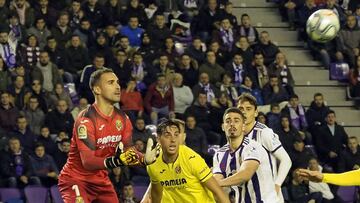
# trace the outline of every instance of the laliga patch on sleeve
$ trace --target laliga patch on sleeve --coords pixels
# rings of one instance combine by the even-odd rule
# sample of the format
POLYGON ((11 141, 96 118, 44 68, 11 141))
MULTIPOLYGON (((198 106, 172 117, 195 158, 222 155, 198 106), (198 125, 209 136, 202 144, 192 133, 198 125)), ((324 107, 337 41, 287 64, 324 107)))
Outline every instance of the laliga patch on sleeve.
POLYGON ((78 138, 81 139, 86 139, 87 137, 87 129, 85 125, 79 125, 77 129, 78 138))

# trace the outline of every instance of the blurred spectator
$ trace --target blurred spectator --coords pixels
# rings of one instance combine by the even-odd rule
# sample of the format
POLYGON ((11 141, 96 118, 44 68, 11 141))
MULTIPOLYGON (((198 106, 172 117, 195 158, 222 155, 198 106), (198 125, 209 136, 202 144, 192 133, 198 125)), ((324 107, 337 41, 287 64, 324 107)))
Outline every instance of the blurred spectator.
POLYGON ((6 65, 1 55, 0 58, 0 91, 5 91, 7 89, 8 85, 12 84, 11 83, 11 79, 10 74, 7 69, 6 65))
POLYGON ((34 172, 35 175, 40 178, 41 184, 46 187, 50 187, 56 184, 57 184, 57 180, 58 178, 59 172, 54 160, 50 155, 46 154, 45 148, 41 143, 36 145, 34 155, 30 157, 31 161, 31 164, 33 168, 34 172))
POLYGON ((264 87, 262 91, 263 96, 265 105, 266 104, 276 103, 280 103, 287 100, 289 97, 289 96, 286 90, 281 85, 279 82, 279 78, 275 75, 270 75, 270 80, 264 87))
POLYGON ((121 108, 129 117, 132 122, 133 123, 134 123, 137 117, 141 117, 143 115, 144 111, 144 105, 141 93, 136 90, 136 81, 134 78, 130 78, 129 82, 128 82, 126 87, 122 88, 121 95, 121 101, 120 99, 121 108))
MULTIPOLYGON (((30 27, 27 31, 26 30, 28 36, 33 35, 37 38, 39 48, 42 50, 43 50, 47 43, 47 39, 50 35, 51 37, 51 33, 47 27, 46 23, 44 18, 38 17, 35 22, 35 26, 30 27)), ((43 0, 41 1, 45 1, 47 0, 43 0)))
POLYGON ((28 29, 32 24, 33 26, 35 16, 34 15, 34 11, 30 4, 25 0, 15 0, 10 3, 10 9, 16 13, 17 13, 19 20, 19 21, 22 26, 26 26, 28 29))
POLYGON ((1 162, 1 169, 3 176, 7 177, 8 187, 15 188, 17 187, 22 188, 29 184, 40 185, 40 179, 33 175, 33 171, 31 161, 29 155, 25 152, 21 150, 21 146, 20 142, 18 138, 13 137, 9 139, 9 152, 5 153, 1 162))
POLYGON ((342 47, 339 36, 336 36, 333 40, 323 43, 318 42, 310 40, 308 42, 309 47, 314 58, 320 60, 325 68, 325 69, 329 69, 332 62, 341 63, 344 61, 344 57, 341 51, 341 47, 342 47))
POLYGON ((13 82, 8 88, 9 93, 14 97, 14 103, 17 108, 21 110, 24 109, 25 105, 25 96, 29 91, 29 90, 25 85, 24 77, 22 76, 15 76, 17 77, 13 77, 13 82))
POLYGON ((20 43, 21 43, 26 39, 27 35, 26 30, 28 27, 24 26, 25 25, 20 24, 19 19, 19 17, 17 13, 12 12, 9 16, 8 19, 8 24, 10 29, 9 36, 11 38, 15 39, 20 43))
POLYGON ((322 94, 323 93, 315 93, 313 99, 313 100, 310 105, 310 106, 306 112, 306 119, 308 123, 309 127, 309 130, 313 136, 314 138, 317 131, 317 130, 321 125, 325 125, 326 123, 325 119, 327 116, 328 111, 330 110, 328 106, 324 103, 324 98, 322 94))
POLYGON ((306 148, 305 149, 305 145, 303 141, 300 137, 296 137, 295 141, 293 145, 293 149, 289 154, 292 161, 292 168, 296 169, 297 168, 307 168, 309 161, 311 158, 315 157, 315 156, 310 149, 306 148))
POLYGON ((8 4, 8 1, 4 0, 0 0, 0 22, 4 22, 8 19, 7 18, 10 14, 10 10, 7 4, 8 4))
POLYGON ((146 64, 143 60, 142 55, 139 53, 137 52, 133 54, 133 58, 131 66, 131 77, 135 78, 136 80, 136 89, 142 93, 145 93, 145 91, 148 85, 152 85, 151 84, 153 81, 151 79, 150 73, 148 73, 148 70, 151 70, 151 67, 146 64), (146 78, 144 77, 147 76, 146 78))
POLYGON ((338 166, 339 172, 345 172, 347 171, 360 169, 360 148, 359 143, 357 137, 352 137, 354 136, 350 137, 349 137, 347 141, 347 146, 346 148, 340 155, 338 166))
POLYGON ((305 115, 305 108, 299 103, 299 99, 298 95, 295 94, 291 96, 289 101, 287 105, 282 110, 282 114, 287 115, 290 119, 291 124, 298 130, 302 132, 300 132, 304 140, 305 132, 306 132, 308 125, 305 115))
POLYGON ((222 124, 223 117, 225 110, 233 106, 233 102, 228 96, 227 92, 221 92, 219 97, 211 101, 210 106, 211 104, 210 113, 209 117, 210 116, 209 120, 213 130, 214 131, 217 133, 223 133, 222 124))
POLYGON ((51 134, 56 134, 60 132, 60 131, 64 131, 68 134, 72 134, 72 129, 74 122, 74 120, 68 108, 68 106, 65 100, 59 99, 57 103, 56 109, 52 111, 47 113, 45 120, 45 124, 49 127, 51 134))
POLYGON ((139 20, 137 16, 132 16, 129 18, 128 25, 123 27, 122 27, 120 31, 119 32, 123 35, 128 37, 130 44, 130 46, 135 47, 139 47, 141 44, 141 36, 144 31, 144 29, 140 28, 139 25, 139 20))
POLYGON ((174 99, 172 86, 166 83, 166 80, 165 75, 161 74, 160 73, 157 77, 157 81, 151 85, 147 91, 146 95, 144 99, 144 105, 147 111, 150 115, 152 123, 156 125, 158 121, 161 117, 165 117, 169 116, 170 118, 174 118, 175 114, 174 113, 174 99))
POLYGON ((194 32, 198 34, 201 37, 202 41, 206 42, 210 39, 210 35, 215 28, 215 24, 219 19, 221 17, 221 13, 216 0, 208 0, 207 4, 201 9, 200 8, 199 13, 197 17, 193 19, 192 25, 194 32))
POLYGON ((121 87, 125 87, 127 83, 128 83, 131 76, 131 64, 130 60, 127 56, 126 52, 122 50, 118 50, 115 55, 115 62, 112 63, 111 67, 114 72, 118 78, 120 83, 121 87))
POLYGON ((237 27, 238 25, 237 17, 233 14, 233 3, 229 1, 227 1, 225 5, 225 9, 224 7, 222 14, 220 15, 222 16, 221 19, 228 18, 233 28, 236 29, 236 25, 237 27))
POLYGON ((286 115, 282 115, 280 119, 280 125, 275 128, 275 131, 278 135, 282 145, 287 152, 290 153, 292 152, 294 148, 294 144, 297 139, 301 138, 298 130, 293 126, 289 120, 289 117, 286 115))
POLYGON ((221 20, 220 29, 213 31, 212 36, 212 40, 215 41, 220 42, 220 46, 221 50, 229 52, 231 52, 234 43, 237 38, 237 33, 235 29, 234 30, 231 24, 230 19, 226 18, 224 18, 221 20))
POLYGON ((172 67, 173 66, 175 65, 175 61, 177 61, 180 56, 180 53, 179 53, 177 48, 176 50, 174 38, 170 37, 167 37, 165 40, 164 45, 161 50, 161 52, 168 56, 169 63, 172 67))
POLYGON ((104 10, 107 18, 107 22, 113 25, 117 25, 121 24, 124 11, 125 10, 127 1, 113 0, 109 0, 108 2, 107 0, 104 6, 104 10))
POLYGON ((12 73, 12 77, 16 76, 22 76, 24 79, 25 85, 28 89, 31 85, 31 79, 30 70, 27 68, 26 70, 23 65, 20 65, 16 66, 14 73, 13 71, 12 73))
POLYGON ((19 111, 17 107, 16 107, 11 103, 10 102, 10 94, 7 92, 2 92, 1 95, 0 100, 1 104, 0 109, 0 127, 6 131, 10 131, 13 130, 16 125, 16 121, 19 116, 19 111))
POLYGON ((78 35, 72 35, 71 39, 66 49, 65 49, 67 64, 67 66, 61 68, 65 71, 71 74, 72 78, 71 78, 73 82, 77 81, 78 77, 85 66, 90 63, 88 52, 84 43, 78 35))
POLYGON ((135 122, 133 130, 132 141, 134 142, 139 139, 140 139, 145 143, 147 143, 147 141, 149 138, 153 138, 151 139, 156 140, 155 137, 148 132, 145 127, 145 121, 143 117, 138 117, 135 122))
POLYGON ((80 98, 79 103, 77 106, 75 106, 71 112, 71 113, 73 117, 75 121, 77 117, 80 112, 85 109, 89 106, 89 104, 86 98, 80 98))
POLYGON ((107 39, 105 33, 101 32, 97 34, 96 41, 95 45, 90 48, 89 50, 89 54, 90 58, 93 58, 100 54, 104 57, 105 61, 105 66, 109 66, 114 60, 114 56, 113 52, 111 48, 108 44, 107 39))
POLYGON ((135 139, 134 145, 135 149, 140 152, 143 153, 145 153, 145 142, 141 139, 137 139, 136 141, 135 139))
POLYGON ((201 91, 205 92, 205 93, 207 97, 207 102, 211 102, 214 99, 218 97, 220 93, 217 87, 209 82, 209 77, 208 73, 204 72, 205 73, 201 73, 199 77, 199 80, 198 84, 194 85, 192 89, 192 90, 194 97, 197 97, 201 91))
POLYGON ((57 150, 53 157, 56 163, 57 168, 61 171, 67 160, 69 151, 70 151, 70 143, 71 143, 69 139, 63 139, 61 142, 61 146, 59 150, 57 150))
POLYGON ((68 135, 65 131, 61 131, 57 134, 50 134, 50 135, 54 140, 55 138, 55 143, 57 144, 59 151, 61 148, 61 142, 64 140, 68 139, 68 140, 70 139, 68 135))
POLYGON ((115 190, 119 197, 120 195, 121 197, 121 190, 124 186, 124 185, 128 180, 129 182, 129 172, 127 167, 125 166, 121 167, 118 167, 111 170, 109 174, 109 177, 113 185, 115 190))
POLYGON ((27 106, 24 111, 24 114, 29 125, 30 130, 36 135, 39 135, 41 126, 43 126, 45 118, 45 114, 44 113, 41 109, 39 105, 39 101, 37 97, 33 96, 32 95, 29 99, 29 102, 27 106))
POLYGON ((178 2, 178 4, 179 10, 185 14, 187 18, 188 17, 190 18, 187 20, 191 20, 192 19, 199 14, 199 10, 203 8, 205 1, 203 0, 195 0, 191 1, 181 0, 176 2, 178 2))
POLYGON ((203 156, 208 153, 208 151, 207 153, 208 147, 207 140, 205 132, 200 128, 196 126, 196 119, 193 115, 188 115, 185 120, 186 120, 186 127, 185 129, 186 137, 185 141, 187 146, 194 150, 196 152, 203 156))
MULTIPOLYGON (((312 193, 321 192, 323 199, 322 203, 329 203, 333 202, 334 196, 328 184, 326 183, 320 183, 309 181, 309 192, 312 193)), ((323 171, 323 167, 321 166, 316 158, 313 158, 309 160, 309 167, 308 165, 309 170, 313 171, 317 171, 321 172, 323 171)))
POLYGON ((339 160, 339 156, 341 152, 345 147, 347 142, 348 136, 343 127, 336 123, 336 116, 334 111, 330 110, 327 114, 326 121, 326 125, 324 125, 319 129, 315 138, 315 145, 319 155, 319 159, 326 164, 332 167, 333 171, 337 171, 337 163, 339 160))
POLYGON ((347 57, 347 62, 349 63, 350 67, 355 67, 355 57, 359 56, 360 38, 360 30, 358 26, 357 25, 357 21, 355 16, 353 15, 348 15, 346 19, 346 25, 339 33, 340 39, 342 43, 342 47, 340 49, 343 54, 347 57))
POLYGON ((360 56, 357 56, 356 59, 356 67, 355 67, 351 70, 349 75, 351 96, 354 97, 360 97, 360 73, 359 75, 360 69, 360 56))
POLYGON ((41 84, 40 81, 35 79, 32 83, 31 86, 31 93, 28 94, 31 96, 37 97, 38 101, 39 101, 39 105, 41 109, 44 113, 45 113, 49 112, 47 111, 52 109, 48 109, 48 105, 49 101, 47 100, 48 98, 48 92, 47 92, 43 89, 41 84))
MULTIPOLYGON (((208 44, 209 51, 208 49, 207 54, 210 50, 211 51, 215 53, 216 63, 220 65, 222 67, 224 67, 229 60, 230 60, 229 56, 229 52, 226 51, 221 49, 220 47, 220 43, 217 41, 211 41, 209 45, 208 44)), ((204 63, 208 62, 208 57, 207 55, 206 62, 204 63)))
POLYGON ((277 103, 272 103, 270 106, 270 112, 269 112, 266 114, 267 118, 267 126, 270 128, 274 129, 278 128, 281 123, 281 113, 280 115, 281 110, 279 104, 277 103))
POLYGON ((74 106, 70 96, 68 92, 64 90, 64 86, 60 83, 57 83, 54 88, 54 91, 49 95, 51 104, 50 103, 51 109, 54 109, 57 104, 58 100, 65 100, 68 106, 69 110, 72 110, 74 106))
POLYGON ((176 68, 175 69, 176 72, 181 74, 183 78, 183 81, 184 85, 191 87, 190 88, 194 86, 198 81, 199 75, 198 68, 198 64, 196 60, 192 58, 191 57, 189 54, 185 53, 181 55, 180 60, 177 64, 176 68))
POLYGON ((285 55, 283 52, 279 52, 276 54, 276 58, 275 61, 268 66, 269 74, 274 74, 278 76, 281 81, 282 86, 286 89, 289 95, 293 95, 294 93, 293 86, 294 88, 295 83, 289 67, 288 67, 285 55))
POLYGON ((209 77, 210 83, 215 85, 219 82, 221 81, 221 75, 226 71, 217 63, 216 62, 216 57, 214 52, 212 51, 208 51, 207 54, 207 61, 199 67, 199 73, 207 73, 209 77))
POLYGON ((24 64, 29 67, 31 67, 35 65, 39 60, 40 52, 40 48, 38 45, 38 41, 36 36, 34 35, 28 35, 26 39, 26 42, 21 44, 19 48, 20 48, 19 53, 19 59, 16 61, 19 63, 24 64))
POLYGON ((157 49, 153 44, 152 40, 149 35, 149 33, 145 32, 142 35, 142 43, 138 50, 137 51, 143 56, 145 63, 152 64, 155 59, 157 56, 157 49))
POLYGON ((233 104, 235 104, 237 102, 238 96, 239 95, 236 87, 232 82, 232 78, 230 74, 230 73, 225 72, 222 76, 222 83, 220 85, 220 92, 225 92, 226 94, 226 95, 232 103, 233 104))
POLYGON ((159 54, 159 63, 153 66, 151 70, 148 70, 146 81, 147 84, 151 84, 151 83, 155 82, 158 74, 162 74, 165 75, 167 84, 171 84, 173 80, 173 78, 174 70, 172 65, 170 64, 169 57, 165 53, 159 54))
POLYGON ((81 74, 79 88, 79 92, 80 96, 86 98, 90 104, 94 102, 94 95, 93 97, 92 91, 89 86, 89 82, 91 74, 97 70, 99 69, 106 68, 104 67, 105 61, 105 59, 103 55, 97 54, 93 59, 93 64, 92 64, 85 66, 81 74))
POLYGON ((16 127, 12 133, 9 133, 9 137, 17 137, 20 141, 21 145, 26 153, 30 154, 33 152, 35 144, 36 138, 35 134, 32 132, 31 131, 28 125, 28 123, 26 119, 27 118, 22 115, 20 115, 17 119, 16 123, 16 127))
POLYGON ((81 22, 84 18, 84 12, 81 8, 81 0, 73 0, 70 5, 68 11, 69 9, 70 27, 74 29, 77 28, 78 28, 81 23, 81 22))
POLYGON ((274 44, 271 41, 270 37, 269 32, 265 31, 262 31, 260 34, 260 39, 258 43, 254 45, 254 52, 256 53, 261 52, 264 58, 264 64, 267 66, 273 62, 275 60, 276 56, 277 53, 280 52, 279 48, 274 44))
POLYGON ((240 35, 242 36, 246 36, 250 45, 253 45, 259 41, 259 35, 257 29, 253 26, 251 24, 251 20, 249 15, 245 13, 241 15, 241 24, 238 29, 240 35))
POLYGON ((182 119, 183 121, 185 111, 192 103, 194 99, 193 93, 189 87, 185 85, 183 85, 183 77, 180 73, 175 73, 173 84, 174 105, 174 111, 176 115, 176 118, 182 119))
POLYGON ((59 47, 57 41, 54 36, 49 36, 47 39, 47 44, 44 49, 44 51, 47 51, 49 55, 50 59, 50 61, 57 65, 59 67, 60 67, 64 68, 68 66, 66 54, 65 49, 59 47))
POLYGON ((170 37, 171 33, 169 28, 167 27, 166 26, 165 22, 165 18, 164 14, 158 13, 155 16, 155 23, 148 28, 148 33, 150 38, 151 38, 153 45, 157 48, 161 48, 163 45, 166 38, 170 37))
POLYGON ((310 16, 313 13, 319 9, 319 7, 315 4, 315 0, 305 0, 305 2, 298 11, 298 18, 299 34, 299 38, 305 41, 307 41, 308 38, 306 32, 306 24, 307 20, 310 16))
POLYGON ((264 105, 264 102, 261 90, 258 88, 257 88, 256 84, 254 84, 250 76, 246 75, 244 78, 243 83, 239 88, 239 95, 240 95, 245 92, 247 92, 254 96, 256 99, 257 105, 264 105))
POLYGON ((201 64, 205 62, 205 58, 206 56, 204 47, 204 45, 206 49, 206 47, 203 43, 201 39, 202 38, 194 37, 192 43, 185 51, 185 53, 196 60, 198 64, 201 64))
MULTIPOLYGON (((96 33, 92 28, 90 20, 86 18, 82 18, 80 22, 80 24, 78 28, 74 30, 73 35, 77 35, 79 36, 81 41, 85 46, 87 49, 94 46, 95 44, 96 39, 95 38, 96 33)), ((79 1, 78 3, 80 4, 79 1)), ((75 0, 74 2, 76 2, 75 0)))
POLYGON ((128 4, 124 12, 123 19, 122 17, 123 22, 120 23, 123 25, 127 24, 132 16, 137 16, 139 25, 139 27, 145 28, 147 27, 148 19, 143 6, 140 2, 139 0, 127 0, 128 4))
POLYGON ((0 55, 6 65, 7 68, 11 71, 15 68, 16 62, 16 55, 17 51, 18 41, 15 37, 11 36, 9 36, 9 28, 8 28, 5 26, 0 26, 0 55))
POLYGON ((269 81, 269 72, 267 66, 265 66, 264 61, 264 57, 262 53, 255 53, 254 58, 254 65, 250 70, 251 77, 253 78, 254 82, 258 88, 262 89, 269 81))
POLYGON ((242 55, 238 53, 234 53, 232 61, 228 62, 225 66, 225 71, 230 74, 230 75, 235 86, 236 87, 240 87, 243 82, 245 75, 249 75, 247 67, 243 65, 243 60, 242 55))
POLYGON ((58 68, 57 65, 51 62, 50 59, 48 52, 44 51, 43 50, 40 54, 40 59, 37 63, 33 70, 31 74, 33 80, 39 80, 42 82, 42 86, 44 90, 48 92, 52 92, 54 89, 56 84, 58 83, 62 83, 62 79, 58 68))
POLYGON ((322 202, 322 196, 321 192, 317 192, 311 193, 309 191, 309 184, 303 178, 298 175, 297 174, 297 170, 294 170, 292 173, 292 179, 290 187, 290 191, 291 197, 292 202, 298 203, 302 203, 306 202, 310 203, 313 202, 317 203, 318 202, 322 202))
POLYGON ((59 15, 56 25, 51 30, 52 35, 53 35, 56 40, 57 44, 59 48, 64 49, 67 42, 71 39, 72 33, 72 29, 69 25, 69 14, 66 12, 62 11, 59 15))
POLYGON ((325 3, 324 9, 328 9, 333 11, 338 17, 340 22, 340 26, 342 27, 345 23, 346 19, 346 17, 344 9, 340 6, 339 5, 337 1, 335 0, 326 0, 326 5, 325 3))
POLYGON ((128 58, 132 58, 134 53, 137 51, 137 48, 130 46, 129 38, 126 36, 120 36, 120 38, 118 42, 117 42, 115 46, 117 50, 122 50, 126 52, 128 58))
POLYGON ((254 57, 254 54, 252 49, 246 36, 240 36, 237 42, 234 43, 234 47, 232 49, 231 55, 234 56, 235 54, 239 54, 242 56, 243 62, 242 61, 243 65, 247 68, 250 68, 254 57))
POLYGON ((125 183, 123 188, 122 191, 122 202, 125 203, 135 203, 140 202, 136 199, 133 186, 133 183, 129 182, 128 182, 126 183, 125 183))
POLYGON ((258 122, 263 124, 266 125, 267 123, 267 119, 266 115, 262 112, 260 111, 258 114, 257 119, 256 117, 256 121, 258 121, 258 122))
MULTIPOLYGON (((39 6, 36 8, 34 13, 36 18, 41 18, 46 21, 46 24, 50 27, 55 27, 56 25, 56 20, 58 16, 58 12, 54 8, 49 5, 49 0, 39 0, 38 2, 39 6)), ((36 20, 35 22, 37 22, 36 20)))
POLYGON ((103 9, 103 7, 96 1, 98 0, 89 0, 82 4, 82 9, 84 13, 84 17, 88 18, 93 26, 96 30, 104 27, 108 19, 106 17, 106 13, 103 9))
POLYGON ((297 11, 303 6, 304 2, 304 0, 281 0, 280 3, 279 7, 280 13, 282 17, 283 21, 288 20, 290 25, 290 28, 288 28, 292 31, 296 29, 295 25, 297 16, 297 11))
POLYGON ((46 153, 52 156, 58 152, 59 151, 57 146, 53 139, 50 136, 50 131, 49 127, 45 126, 42 126, 40 132, 39 136, 37 138, 37 142, 42 144, 45 147, 46 153))

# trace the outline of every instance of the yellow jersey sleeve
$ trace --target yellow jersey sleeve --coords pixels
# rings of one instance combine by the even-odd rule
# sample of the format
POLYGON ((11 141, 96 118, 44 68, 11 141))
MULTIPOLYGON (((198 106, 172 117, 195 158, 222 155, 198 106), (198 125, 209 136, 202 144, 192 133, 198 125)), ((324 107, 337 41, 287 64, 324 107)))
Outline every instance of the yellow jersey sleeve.
POLYGON ((199 179, 200 182, 205 182, 210 179, 213 175, 210 168, 209 168, 204 160, 200 155, 193 151, 191 154, 190 152, 188 156, 189 158, 189 163, 192 167, 193 173, 194 176, 199 179))
POLYGON ((332 184, 336 185, 345 186, 359 186, 360 184, 360 169, 356 170, 355 170, 343 173, 337 174, 324 173, 323 182, 332 184))
POLYGON ((148 175, 149 175, 151 182, 152 183, 156 184, 160 182, 159 181, 156 177, 156 176, 152 171, 152 169, 156 168, 155 163, 156 165, 157 160, 156 162, 150 165, 149 165, 146 167, 148 175))

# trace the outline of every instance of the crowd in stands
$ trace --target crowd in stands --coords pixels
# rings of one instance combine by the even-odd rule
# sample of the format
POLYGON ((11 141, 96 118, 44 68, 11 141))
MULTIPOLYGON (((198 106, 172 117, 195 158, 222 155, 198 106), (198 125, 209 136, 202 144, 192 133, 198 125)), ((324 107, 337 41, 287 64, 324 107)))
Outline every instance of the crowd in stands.
MULTIPOLYGON (((130 118, 134 126, 133 143, 139 151, 143 151, 147 139, 152 136, 145 129, 146 124, 157 124, 162 117, 183 119, 186 124, 186 144, 203 156, 211 167, 212 157, 209 148, 225 144, 226 140, 221 127, 223 113, 228 107, 235 106, 239 95, 245 92, 252 94, 256 98, 260 111, 258 121, 266 124, 276 132, 293 162, 293 168, 284 187, 289 192, 288 199, 299 202, 314 199, 331 199, 335 196, 328 190, 319 195, 319 184, 309 188, 315 188, 310 194, 308 185, 293 172, 298 168, 339 172, 360 168, 360 149, 356 137, 348 137, 343 127, 337 124, 335 112, 325 105, 322 93, 316 93, 311 104, 300 105, 301 98, 294 92, 294 80, 284 52, 271 41, 271 33, 265 31, 259 32, 251 23, 251 16, 243 12, 240 19, 233 14, 233 4, 226 0, 25 0, 0 0, 0 161, 0 187, 15 187, 22 188, 28 185, 41 185, 49 187, 57 183, 57 178, 67 158, 74 121, 79 113, 95 101, 89 86, 89 80, 92 73, 101 68, 111 68, 118 77, 122 88, 120 106, 130 118)), ((344 62, 350 65, 350 83, 353 96, 360 96, 360 31, 359 27, 360 7, 353 0, 340 2, 333 0, 285 0, 277 2, 283 19, 290 21, 290 30, 299 30, 299 39, 307 43, 315 58, 321 60, 327 69, 334 62, 344 62), (339 36, 332 41, 325 44, 316 43, 307 38, 304 21, 312 12, 324 7, 332 9, 339 15, 342 25, 339 36)), ((123 167, 114 169, 109 174, 116 190, 125 202, 134 202, 132 184, 147 184, 145 168, 131 168, 123 167)))

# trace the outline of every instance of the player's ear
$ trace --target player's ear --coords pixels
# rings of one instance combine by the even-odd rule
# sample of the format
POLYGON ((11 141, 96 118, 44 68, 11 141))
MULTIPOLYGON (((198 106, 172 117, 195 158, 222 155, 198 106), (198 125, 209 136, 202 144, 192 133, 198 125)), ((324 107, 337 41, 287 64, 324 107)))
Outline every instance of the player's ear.
POLYGON ((222 131, 224 131, 225 133, 224 124, 223 122, 221 125, 222 131))
POLYGON ((256 109, 254 114, 256 119, 256 117, 257 117, 259 112, 257 108, 256 109))
POLYGON ((185 144, 186 137, 186 133, 183 133, 183 137, 182 144, 185 144))
POLYGON ((93 88, 93 92, 97 95, 99 95, 101 92, 101 90, 99 86, 94 86, 93 88))

